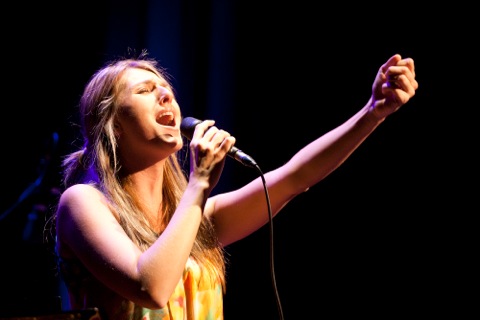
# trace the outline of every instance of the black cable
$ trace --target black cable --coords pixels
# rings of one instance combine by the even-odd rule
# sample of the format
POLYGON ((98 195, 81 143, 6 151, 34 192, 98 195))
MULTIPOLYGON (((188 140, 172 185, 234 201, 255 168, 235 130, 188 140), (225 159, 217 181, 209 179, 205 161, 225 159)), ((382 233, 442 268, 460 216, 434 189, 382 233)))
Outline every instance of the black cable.
POLYGON ((280 320, 284 319, 281 301, 279 295, 276 282, 276 278, 274 264, 275 266, 274 253, 274 247, 273 218, 269 196, 268 190, 265 179, 263 173, 260 168, 256 163, 254 166, 258 171, 262 180, 265 192, 266 200, 268 208, 269 221, 270 249, 270 267, 271 279, 278 311, 280 320))
MULTIPOLYGON (((228 155, 236 160, 245 166, 257 169, 262 180, 265 192, 269 218, 270 232, 270 265, 271 279, 279 314, 280 320, 284 319, 281 303, 276 283, 276 279, 274 265, 274 246, 273 223, 273 215, 272 213, 268 190, 263 173, 255 160, 236 147, 234 147, 229 151, 228 155)), ((192 117, 187 117, 182 120, 181 127, 182 135, 189 140, 191 140, 196 125, 202 121, 192 117)))

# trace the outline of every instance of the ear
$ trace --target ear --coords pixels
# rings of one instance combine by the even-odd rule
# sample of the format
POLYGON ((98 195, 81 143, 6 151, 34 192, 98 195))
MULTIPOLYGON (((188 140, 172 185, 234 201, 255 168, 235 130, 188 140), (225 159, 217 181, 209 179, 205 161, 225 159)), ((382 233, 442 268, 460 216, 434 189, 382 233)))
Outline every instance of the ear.
POLYGON ((120 124, 119 125, 118 121, 114 121, 114 133, 116 138, 118 139, 120 136, 122 132, 122 130, 120 124))

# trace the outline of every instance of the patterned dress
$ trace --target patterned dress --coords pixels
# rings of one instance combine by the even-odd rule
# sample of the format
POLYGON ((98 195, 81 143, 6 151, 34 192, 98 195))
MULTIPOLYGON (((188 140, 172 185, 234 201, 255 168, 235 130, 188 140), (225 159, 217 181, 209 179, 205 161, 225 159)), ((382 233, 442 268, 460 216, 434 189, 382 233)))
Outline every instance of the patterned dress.
MULTIPOLYGON (((214 281, 214 287, 207 274, 201 277, 201 270, 198 264, 194 260, 190 258, 187 262, 183 275, 176 287, 166 307, 156 310, 152 310, 136 305, 129 301, 121 299, 112 292, 109 294, 104 291, 98 295, 102 297, 109 296, 113 296, 113 299, 108 299, 92 297, 87 295, 74 297, 74 300, 83 301, 83 308, 90 308, 94 307, 99 309, 102 320, 223 320, 223 298, 222 287, 219 281, 214 281)), ((66 285, 70 292, 100 292, 94 288, 99 285, 87 270, 80 266, 72 260, 60 260, 60 270, 66 285)))

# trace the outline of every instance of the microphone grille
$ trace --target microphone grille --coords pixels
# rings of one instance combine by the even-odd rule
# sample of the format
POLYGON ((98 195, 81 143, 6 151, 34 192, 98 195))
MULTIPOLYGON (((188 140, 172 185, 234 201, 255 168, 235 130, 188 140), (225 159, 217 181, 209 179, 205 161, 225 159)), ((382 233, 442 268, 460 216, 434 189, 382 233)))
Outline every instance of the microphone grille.
POLYGON ((197 124, 198 124, 202 121, 193 117, 187 117, 182 120, 180 127, 182 135, 188 139, 191 140, 195 128, 197 124))

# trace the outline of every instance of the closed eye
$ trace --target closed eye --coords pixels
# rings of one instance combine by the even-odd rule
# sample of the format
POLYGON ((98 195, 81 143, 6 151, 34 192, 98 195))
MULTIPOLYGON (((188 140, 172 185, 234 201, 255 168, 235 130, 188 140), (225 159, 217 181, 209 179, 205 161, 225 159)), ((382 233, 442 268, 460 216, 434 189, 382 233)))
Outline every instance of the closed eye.
POLYGON ((155 87, 153 86, 149 86, 147 87, 143 86, 136 89, 136 91, 137 94, 144 94, 153 92, 155 89, 155 87))

